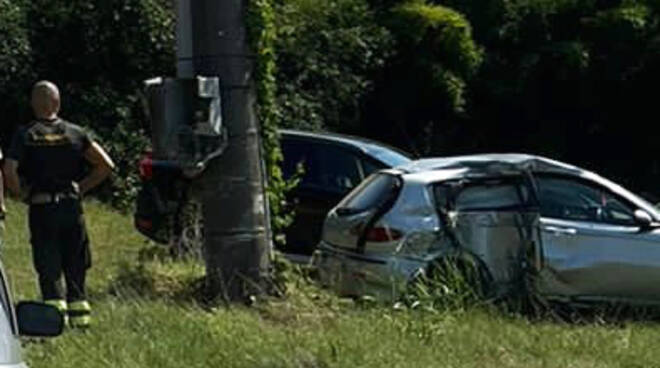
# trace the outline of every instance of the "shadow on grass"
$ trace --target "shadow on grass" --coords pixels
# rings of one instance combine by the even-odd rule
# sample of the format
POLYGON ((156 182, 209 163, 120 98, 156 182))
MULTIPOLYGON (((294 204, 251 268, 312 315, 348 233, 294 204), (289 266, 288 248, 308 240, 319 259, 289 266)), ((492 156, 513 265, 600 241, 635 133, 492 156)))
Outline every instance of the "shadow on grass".
POLYGON ((546 321, 548 320, 579 325, 588 324, 619 326, 624 326, 629 323, 639 322, 650 323, 660 323, 660 306, 652 305, 634 305, 622 303, 606 302, 580 303, 554 302, 549 302, 548 307, 543 313, 529 316, 532 321, 546 321))
POLYGON ((219 306, 244 305, 250 306, 260 302, 282 299, 290 292, 291 286, 299 283, 301 279, 309 280, 305 271, 298 267, 294 266, 282 257, 277 255, 272 259, 269 274, 261 286, 253 287, 253 293, 246 293, 246 297, 231 303, 221 295, 213 292, 211 285, 205 274, 205 268, 202 260, 195 256, 189 257, 171 253, 168 248, 160 246, 150 246, 142 249, 134 262, 127 261, 120 265, 115 274, 111 279, 106 293, 101 292, 89 296, 97 300, 109 297, 116 297, 126 300, 132 299, 141 300, 163 300, 179 304, 193 304, 198 307, 211 309, 219 306))
POLYGON ((159 246, 144 247, 135 261, 126 261, 119 266, 110 281, 106 291, 100 291, 97 295, 93 294, 89 297, 97 300, 110 297, 125 300, 166 300, 173 303, 182 304, 190 304, 201 305, 204 300, 204 289, 205 281, 203 265, 197 260, 178 257, 173 257, 165 247, 159 246))

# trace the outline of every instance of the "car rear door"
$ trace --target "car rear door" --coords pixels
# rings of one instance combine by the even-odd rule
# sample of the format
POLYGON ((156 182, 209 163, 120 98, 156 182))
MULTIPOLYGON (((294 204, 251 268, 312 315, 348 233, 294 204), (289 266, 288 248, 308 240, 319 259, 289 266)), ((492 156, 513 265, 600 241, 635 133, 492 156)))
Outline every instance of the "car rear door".
POLYGON ((461 248, 478 257, 484 264, 495 282, 505 285, 518 277, 523 265, 528 264, 536 266, 539 252, 539 241, 538 228, 540 216, 526 176, 501 176, 489 178, 476 178, 450 189, 446 184, 435 187, 436 202, 443 207, 439 199, 445 197, 455 197, 450 206, 452 215, 440 213, 447 229, 454 233, 455 240, 461 248), (453 196, 448 193, 455 192, 453 196))
POLYGON ((301 164, 304 170, 300 183, 290 197, 294 207, 294 221, 287 230, 287 243, 284 252, 310 255, 320 239, 324 219, 328 211, 338 203, 347 193, 361 182, 362 176, 358 154, 337 144, 324 143, 322 140, 284 139, 282 145, 285 160, 283 169, 285 178, 291 177, 296 171, 296 165, 301 164))
POLYGON ((545 266, 549 272, 544 273, 552 278, 543 284, 545 293, 577 296, 587 298, 623 298, 660 299, 660 234, 656 231, 642 231, 634 218, 635 207, 623 198, 594 183, 571 177, 541 176, 538 181, 542 220, 542 234, 544 249, 545 266))

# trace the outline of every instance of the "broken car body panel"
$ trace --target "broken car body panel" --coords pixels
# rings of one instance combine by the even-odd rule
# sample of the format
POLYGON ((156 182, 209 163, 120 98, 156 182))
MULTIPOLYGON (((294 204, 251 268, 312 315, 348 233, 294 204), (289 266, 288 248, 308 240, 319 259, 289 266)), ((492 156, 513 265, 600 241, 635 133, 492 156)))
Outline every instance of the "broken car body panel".
MULTIPOLYGON (((403 166, 375 174, 395 177, 400 183, 397 196, 383 211, 382 202, 364 210, 349 207, 351 201, 344 200, 328 214, 321 243, 315 259, 323 282, 345 295, 373 295, 383 299, 396 299, 412 280, 426 271, 435 262, 450 254, 459 254, 471 258, 489 273, 495 293, 504 293, 522 269, 533 268, 539 275, 537 289, 546 296, 574 300, 607 300, 660 301, 660 232, 637 223, 635 213, 640 210, 659 223, 660 217, 653 206, 616 184, 593 173, 564 163, 530 155, 506 154, 502 155, 479 155, 417 160, 403 166), (358 242, 356 238, 369 238, 373 232, 375 241, 358 242), (353 236, 336 236, 343 233, 353 236)), ((365 184, 347 196, 357 199, 369 184, 365 184)))

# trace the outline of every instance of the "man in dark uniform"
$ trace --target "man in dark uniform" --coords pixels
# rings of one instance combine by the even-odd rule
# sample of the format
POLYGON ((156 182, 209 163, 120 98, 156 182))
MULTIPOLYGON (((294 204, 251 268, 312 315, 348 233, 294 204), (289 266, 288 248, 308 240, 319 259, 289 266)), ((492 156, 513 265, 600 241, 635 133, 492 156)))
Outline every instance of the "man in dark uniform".
POLYGON ((8 188, 29 203, 29 222, 34 266, 38 276, 39 284, 44 301, 57 307, 67 316, 71 327, 89 327, 91 309, 85 294, 85 276, 90 264, 89 243, 83 217, 81 199, 83 194, 103 181, 111 172, 114 164, 102 148, 87 135, 80 127, 59 118, 60 95, 56 86, 47 80, 35 84, 32 90, 31 102, 36 120, 20 128, 14 137, 4 165, 8 188), (63 272, 66 286, 66 299, 61 290, 60 281, 63 272), (85 162, 91 166, 89 173, 81 179, 84 174, 85 162))

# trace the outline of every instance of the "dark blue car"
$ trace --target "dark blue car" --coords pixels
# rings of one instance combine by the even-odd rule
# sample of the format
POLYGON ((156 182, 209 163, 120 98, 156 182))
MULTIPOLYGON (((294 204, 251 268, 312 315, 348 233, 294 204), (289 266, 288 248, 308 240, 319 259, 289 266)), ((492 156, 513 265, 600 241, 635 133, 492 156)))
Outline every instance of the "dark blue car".
MULTIPOLYGON (((307 132, 291 130, 281 130, 281 142, 284 159, 282 167, 285 178, 289 178, 297 172, 297 165, 302 164, 304 172, 298 186, 288 196, 289 208, 295 211, 294 221, 286 232, 286 246, 278 246, 282 252, 300 255, 310 255, 320 240, 323 222, 328 211, 334 206, 352 189, 371 173, 380 169, 402 165, 411 160, 408 154, 397 149, 367 139, 336 134, 307 132)), ((140 163, 140 171, 143 185, 138 197, 135 219, 136 228, 143 234, 160 243, 169 243, 171 234, 181 231, 176 219, 181 209, 181 203, 186 201, 185 190, 189 183, 172 163, 151 160, 147 157, 140 163)))

